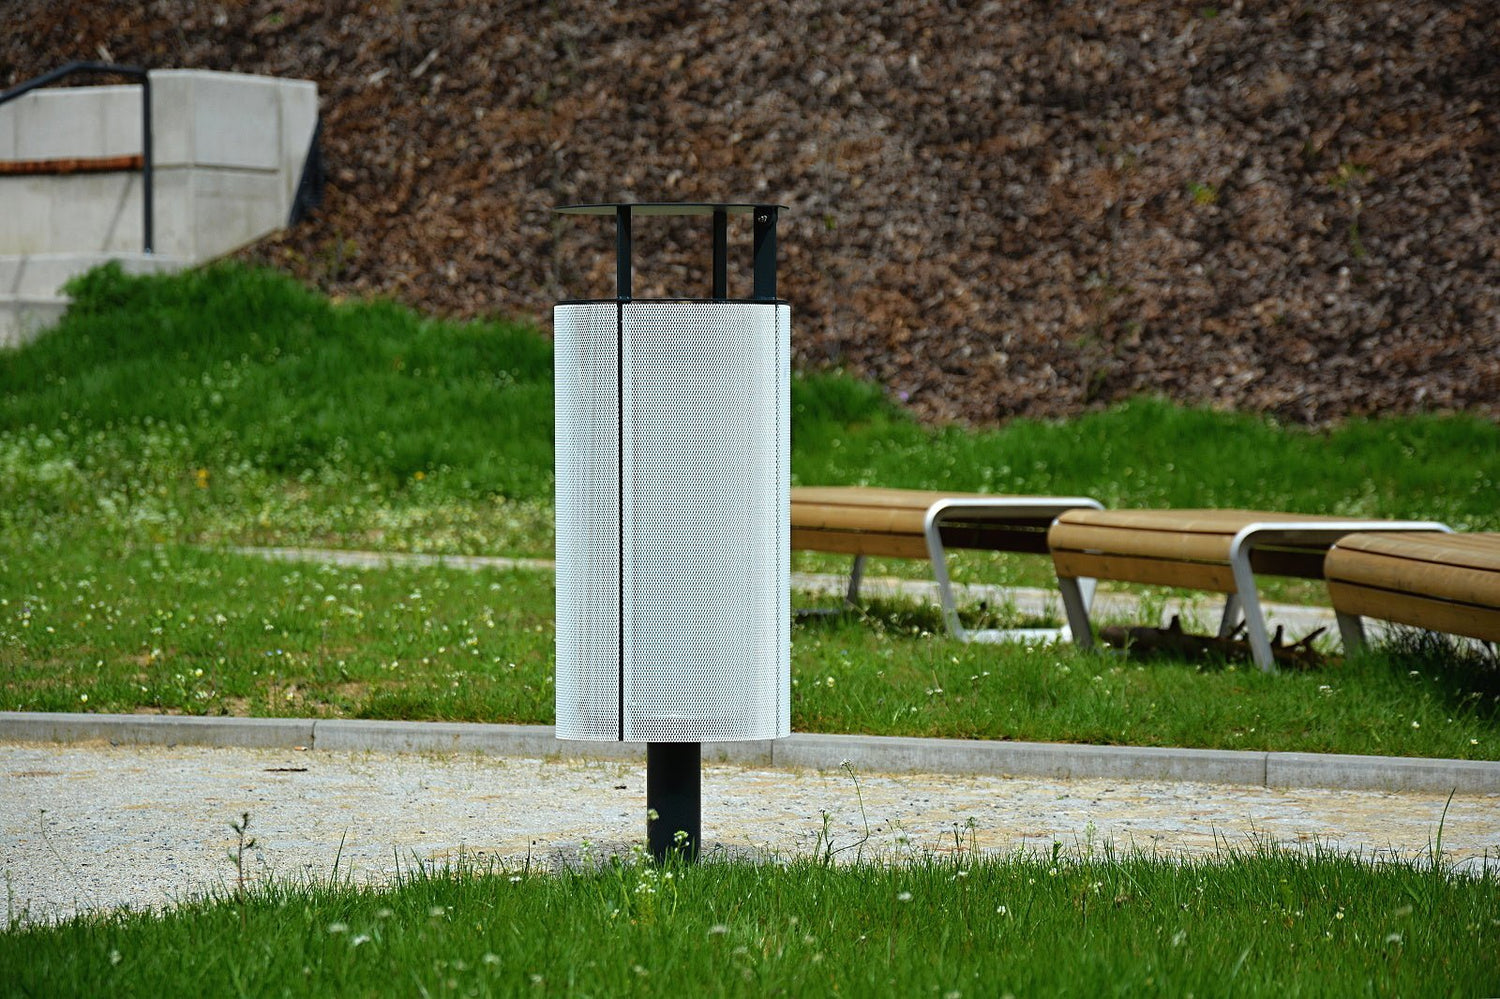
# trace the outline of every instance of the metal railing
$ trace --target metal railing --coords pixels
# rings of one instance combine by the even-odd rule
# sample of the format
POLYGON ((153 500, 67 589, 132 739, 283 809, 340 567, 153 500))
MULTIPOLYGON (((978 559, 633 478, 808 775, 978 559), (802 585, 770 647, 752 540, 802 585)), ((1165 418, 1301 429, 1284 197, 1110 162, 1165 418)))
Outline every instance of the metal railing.
POLYGON ((75 61, 0 93, 0 105, 65 78, 82 73, 115 75, 127 77, 142 86, 142 164, 143 186, 143 231, 144 253, 153 254, 153 166, 151 112, 151 91, 148 71, 139 67, 84 61, 75 61))

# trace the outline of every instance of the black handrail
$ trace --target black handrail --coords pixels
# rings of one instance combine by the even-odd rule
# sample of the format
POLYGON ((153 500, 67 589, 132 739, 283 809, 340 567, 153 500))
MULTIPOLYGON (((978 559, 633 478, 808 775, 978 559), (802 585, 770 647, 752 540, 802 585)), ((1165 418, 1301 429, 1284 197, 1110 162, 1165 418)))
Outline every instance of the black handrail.
POLYGON ((87 61, 75 61, 0 93, 0 105, 64 78, 81 73, 108 74, 125 76, 139 83, 142 88, 142 125, 143 223, 144 253, 154 253, 153 211, 153 166, 151 112, 151 91, 148 71, 139 67, 87 61))

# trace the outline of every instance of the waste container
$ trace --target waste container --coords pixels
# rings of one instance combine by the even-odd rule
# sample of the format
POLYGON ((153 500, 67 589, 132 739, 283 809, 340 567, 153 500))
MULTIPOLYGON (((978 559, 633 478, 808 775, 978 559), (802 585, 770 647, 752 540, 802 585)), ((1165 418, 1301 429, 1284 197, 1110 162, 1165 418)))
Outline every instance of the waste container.
POLYGON ((647 840, 658 859, 673 850, 692 857, 698 848, 701 742, 784 738, 790 730, 789 461, 790 308, 776 293, 776 228, 780 205, 613 203, 561 206, 559 214, 613 217, 616 231, 616 294, 613 298, 559 302, 554 309, 557 615, 556 715, 558 738, 648 743, 647 840), (662 216, 703 216, 713 245, 708 298, 634 299, 632 241, 634 220, 662 216), (730 298, 728 224, 736 216, 751 216, 753 226, 750 296, 730 298))

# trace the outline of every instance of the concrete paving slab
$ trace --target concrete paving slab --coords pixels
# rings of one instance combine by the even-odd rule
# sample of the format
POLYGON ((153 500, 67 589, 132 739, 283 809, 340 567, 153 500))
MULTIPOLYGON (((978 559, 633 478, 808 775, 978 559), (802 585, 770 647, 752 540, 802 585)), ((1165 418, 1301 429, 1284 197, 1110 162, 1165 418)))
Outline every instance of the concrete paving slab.
MULTIPOLYGON (((91 744, 0 743, 0 874, 10 895, 8 916, 42 920, 125 905, 150 909, 230 887, 237 871, 226 855, 237 845, 230 823, 248 812, 256 846, 247 859, 249 876, 289 881, 336 876, 378 886, 416 865, 493 864, 501 870, 579 862, 582 854, 630 856, 644 839, 645 766, 642 762, 488 756, 473 754, 91 744)), ((1435 793, 1266 788, 1184 781, 1078 780, 881 772, 860 767, 791 769, 715 764, 703 767, 703 844, 707 855, 817 857, 832 844, 836 860, 873 859, 889 862, 972 849, 986 855, 1026 851, 1048 856, 1055 842, 1071 856, 1142 851, 1166 857, 1201 857, 1262 847, 1354 853, 1369 861, 1429 861, 1441 827, 1442 858, 1462 870, 1500 867, 1500 796, 1435 793)))

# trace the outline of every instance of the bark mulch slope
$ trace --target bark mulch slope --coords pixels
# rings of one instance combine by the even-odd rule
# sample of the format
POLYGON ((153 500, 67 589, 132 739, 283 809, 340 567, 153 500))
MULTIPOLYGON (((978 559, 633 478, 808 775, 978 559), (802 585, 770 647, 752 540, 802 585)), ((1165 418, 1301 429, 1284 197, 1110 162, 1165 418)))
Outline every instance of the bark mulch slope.
MULTIPOLYGON (((445 315, 533 315, 544 323, 555 299, 612 294, 612 250, 606 223, 553 218, 557 203, 621 200, 776 200, 792 208, 782 224, 782 294, 794 303, 794 337, 802 364, 835 365, 875 378, 924 417, 989 425, 1014 415, 1062 416, 1145 392, 1316 424, 1360 414, 1457 409, 1500 415, 1500 22, 1488 0, 1192 5, 1169 0, 958 4, 925 2, 517 3, 440 0, 108 0, 72 5, 16 0, 0 43, 0 84, 8 85, 78 57, 311 78, 320 87, 330 188, 317 218, 249 252, 335 294, 386 295, 445 315)), ((653 220, 640 226, 638 293, 703 293, 708 243, 702 222, 653 220)))

